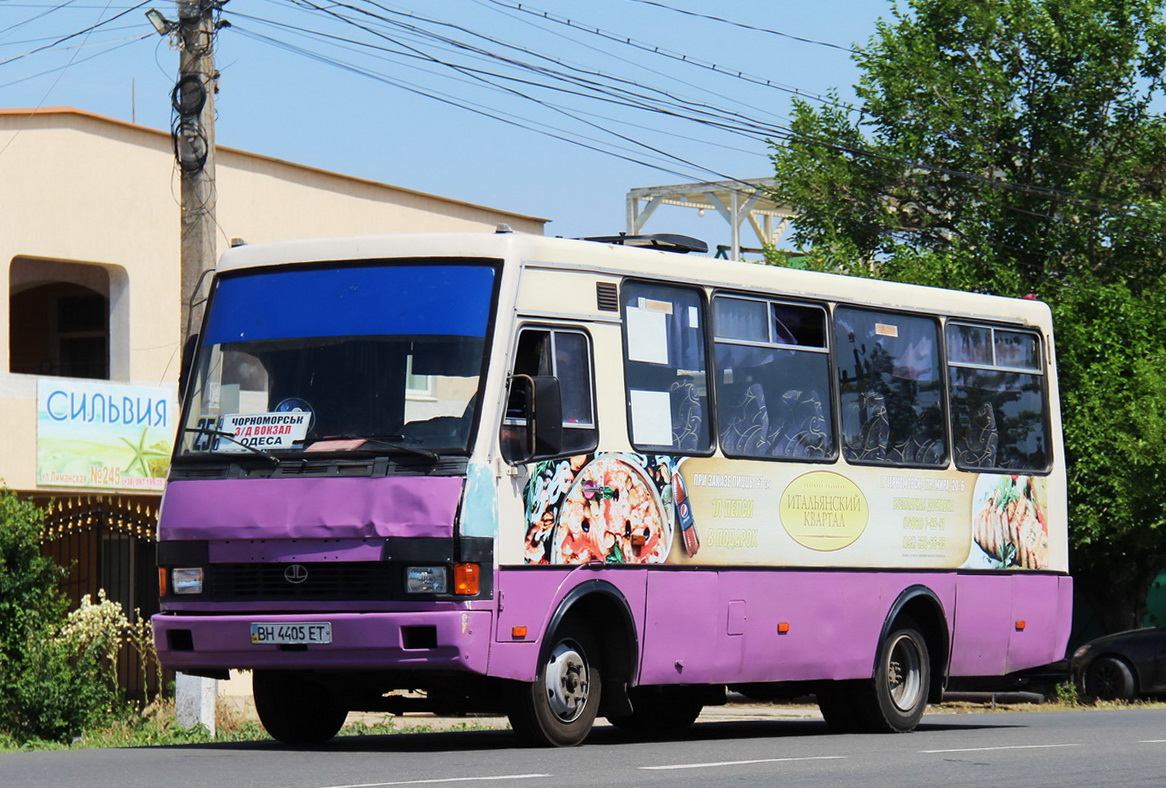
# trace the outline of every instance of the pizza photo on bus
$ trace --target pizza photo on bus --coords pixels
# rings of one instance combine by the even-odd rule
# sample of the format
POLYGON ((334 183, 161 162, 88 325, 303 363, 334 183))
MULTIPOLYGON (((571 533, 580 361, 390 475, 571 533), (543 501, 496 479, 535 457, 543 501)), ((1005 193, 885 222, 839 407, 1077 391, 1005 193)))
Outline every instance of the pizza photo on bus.
POLYGON ((672 469, 667 461, 633 455, 609 454, 596 457, 579 467, 577 462, 548 464, 531 481, 532 496, 528 508, 528 526, 524 557, 527 563, 578 564, 591 562, 644 564, 665 562, 672 547, 675 517, 672 495, 672 469))
POLYGON ((573 564, 594 561, 617 563, 663 563, 671 547, 672 523, 665 511, 658 492, 644 468, 628 458, 606 454, 595 459, 580 471, 562 504, 552 549, 553 563, 573 564))

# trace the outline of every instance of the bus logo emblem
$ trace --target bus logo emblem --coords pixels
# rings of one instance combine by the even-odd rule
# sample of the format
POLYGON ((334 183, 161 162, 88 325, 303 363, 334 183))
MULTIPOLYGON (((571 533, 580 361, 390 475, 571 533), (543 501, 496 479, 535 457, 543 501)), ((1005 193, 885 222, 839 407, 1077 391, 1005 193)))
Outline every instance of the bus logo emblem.
POLYGON ((303 564, 291 564, 284 570, 284 577, 287 582, 294 584, 299 584, 304 582, 308 577, 308 570, 303 564))

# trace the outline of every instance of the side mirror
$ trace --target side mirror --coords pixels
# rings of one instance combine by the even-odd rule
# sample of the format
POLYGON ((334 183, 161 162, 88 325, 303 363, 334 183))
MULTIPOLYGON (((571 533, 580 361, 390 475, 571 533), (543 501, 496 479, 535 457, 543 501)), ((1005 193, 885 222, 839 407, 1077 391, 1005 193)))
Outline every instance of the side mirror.
POLYGON ((509 428, 519 444, 506 453, 512 455, 506 458, 512 462, 525 462, 559 456, 563 452, 562 401, 559 380, 552 376, 513 375, 511 379, 507 413, 507 418, 526 422, 509 428))
POLYGON ((183 347, 181 359, 181 366, 179 372, 179 402, 184 401, 186 392, 190 382, 191 369, 194 359, 195 350, 198 344, 199 334, 192 334, 185 342, 183 347))
POLYGON ((551 376, 536 376, 532 378, 534 395, 532 400, 533 418, 531 422, 534 426, 532 433, 532 458, 539 459, 557 456, 563 452, 563 435, 562 398, 558 379, 551 376))

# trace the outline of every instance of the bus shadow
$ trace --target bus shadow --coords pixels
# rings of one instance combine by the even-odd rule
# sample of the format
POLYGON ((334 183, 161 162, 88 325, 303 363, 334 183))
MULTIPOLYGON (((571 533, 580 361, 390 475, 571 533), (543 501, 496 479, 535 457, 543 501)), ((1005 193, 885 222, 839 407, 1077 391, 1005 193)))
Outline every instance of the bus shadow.
MULTIPOLYGON (((284 750, 305 752, 428 753, 527 749, 510 730, 498 730, 397 733, 337 737, 325 745, 309 746, 292 746, 273 741, 231 742, 179 745, 183 748, 252 751, 284 750)), ((821 720, 781 720, 722 721, 698 723, 683 732, 666 735, 640 735, 604 725, 596 727, 582 746, 632 746, 647 743, 664 744, 703 741, 765 739, 799 739, 817 737, 885 736, 887 734, 844 734, 833 731, 821 720)), ((928 733, 963 732, 985 729, 1026 727, 1021 725, 969 721, 965 723, 940 722, 930 723, 925 721, 915 730, 928 733)))

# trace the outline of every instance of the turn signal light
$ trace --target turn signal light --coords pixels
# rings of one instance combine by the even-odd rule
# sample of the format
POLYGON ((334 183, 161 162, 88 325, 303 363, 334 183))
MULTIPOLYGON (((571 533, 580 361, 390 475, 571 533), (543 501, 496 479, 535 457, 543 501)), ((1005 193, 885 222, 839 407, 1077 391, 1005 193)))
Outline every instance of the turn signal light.
POLYGON ((454 568, 454 593, 458 595, 478 595, 480 588, 480 565, 468 563, 464 564, 456 564, 454 568))
POLYGON ((158 578, 159 596, 163 597, 168 596, 169 592, 168 585, 168 573, 166 568, 160 567, 158 569, 158 578))
POLYGON ((1022 620, 1015 621, 1015 627, 1016 631, 1024 631, 1026 627, 1026 621, 1022 620))
POLYGON ((787 634, 790 630, 790 624, 787 622, 780 622, 777 626, 777 630, 779 634, 787 634))
POLYGON ((513 626, 512 629, 512 637, 515 639, 523 639, 527 637, 528 632, 528 628, 525 626, 513 626))

